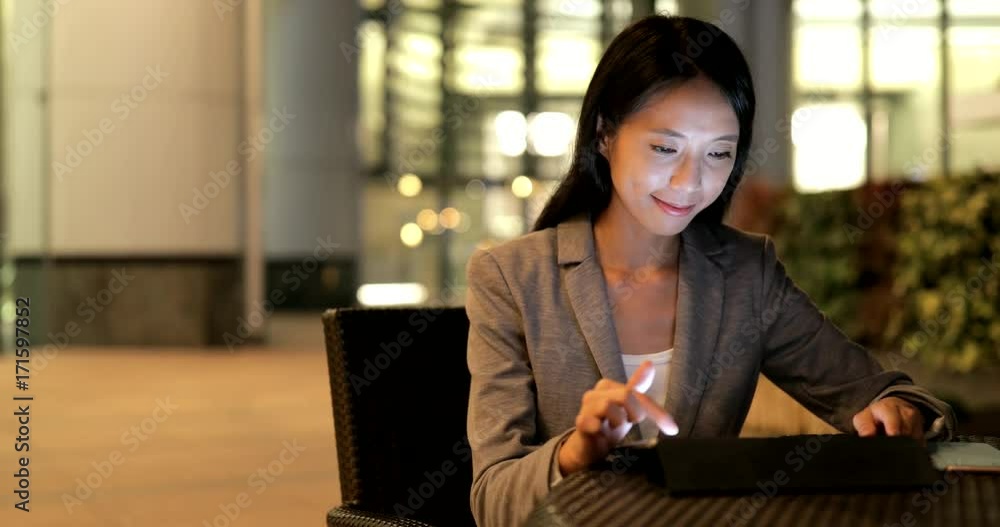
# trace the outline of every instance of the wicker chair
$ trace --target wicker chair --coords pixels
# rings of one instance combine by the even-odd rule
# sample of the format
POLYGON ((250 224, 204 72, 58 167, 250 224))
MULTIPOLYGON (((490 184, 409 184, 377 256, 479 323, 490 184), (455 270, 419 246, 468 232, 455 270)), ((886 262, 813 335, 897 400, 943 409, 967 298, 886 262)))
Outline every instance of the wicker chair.
POLYGON ((465 428, 470 380, 466 359, 469 322, 462 307, 447 308, 338 309, 325 312, 323 317, 332 395, 335 431, 343 505, 328 511, 327 526, 474 526, 469 503, 472 469, 465 428))

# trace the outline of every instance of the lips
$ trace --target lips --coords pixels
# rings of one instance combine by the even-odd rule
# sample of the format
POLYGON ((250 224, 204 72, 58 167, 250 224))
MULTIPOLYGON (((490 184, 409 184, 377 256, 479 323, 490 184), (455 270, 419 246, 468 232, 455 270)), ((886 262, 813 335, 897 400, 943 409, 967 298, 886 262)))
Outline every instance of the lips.
POLYGON ((659 208, 668 214, 675 216, 685 216, 692 212, 696 205, 684 205, 665 202, 653 196, 653 198, 659 208))

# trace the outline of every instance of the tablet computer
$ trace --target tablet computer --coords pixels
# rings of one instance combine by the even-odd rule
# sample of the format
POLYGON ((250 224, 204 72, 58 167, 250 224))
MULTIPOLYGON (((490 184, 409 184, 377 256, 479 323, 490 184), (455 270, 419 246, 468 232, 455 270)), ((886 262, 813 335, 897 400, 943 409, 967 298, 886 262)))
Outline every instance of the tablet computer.
POLYGON ((659 469, 654 471, 652 479, 661 484, 672 494, 750 494, 763 491, 767 495, 783 493, 895 491, 931 486, 943 475, 935 469, 925 448, 911 438, 882 436, 865 438, 852 435, 837 434, 833 435, 802 435, 767 438, 677 438, 662 436, 653 448, 659 461, 659 469))

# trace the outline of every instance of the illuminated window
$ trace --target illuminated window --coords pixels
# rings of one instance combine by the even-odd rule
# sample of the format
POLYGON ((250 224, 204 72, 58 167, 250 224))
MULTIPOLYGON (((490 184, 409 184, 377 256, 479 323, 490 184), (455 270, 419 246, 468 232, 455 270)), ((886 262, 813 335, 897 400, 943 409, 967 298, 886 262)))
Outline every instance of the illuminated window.
MULTIPOLYGON (((869 181, 902 178, 918 180, 1000 170, 1000 101, 1000 2, 975 0, 845 0, 834 2, 823 0, 796 0, 793 5, 796 27, 794 34, 794 99, 798 105, 847 103, 860 108, 869 140, 865 145, 865 179, 869 181), (868 72, 862 71, 867 58, 868 72), (944 55, 948 68, 941 64, 944 55)), ((802 174, 801 170, 822 171, 823 167, 809 165, 810 156, 795 154, 796 185, 819 189, 823 184, 815 174, 802 174)), ((830 180, 830 188, 838 187, 844 178, 830 180)))
POLYGON ((978 170, 995 172, 1000 170, 1000 110, 1000 47, 1000 24, 992 27, 949 27, 950 54, 948 58, 950 65, 951 134, 950 139, 952 169, 959 174, 968 174, 978 170))
POLYGON ((837 23, 833 24, 802 23, 796 30, 794 34, 795 47, 793 51, 794 70, 797 86, 803 90, 855 90, 860 88, 862 73, 861 29, 854 24, 837 23))
MULTIPOLYGON (((973 18, 977 18, 990 16, 995 17, 1000 17, 1000 2, 993 0, 949 0, 949 13, 956 18, 968 17, 973 18)), ((993 21, 994 26, 996 21, 993 21)))
POLYGON ((794 147, 794 159, 795 187, 800 193, 853 188, 863 183, 865 179, 865 168, 866 126, 858 105, 846 103, 806 105, 795 110, 792 117, 791 135, 794 147))
MULTIPOLYGON (((365 87, 382 94, 385 84, 385 69, 386 41, 383 25, 373 21, 365 21, 358 27, 359 69, 359 83, 365 87)), ((383 155, 383 134, 385 127, 385 116, 384 97, 371 97, 361 96, 360 101, 360 116, 359 147, 363 164, 368 167, 375 167, 383 155)))
POLYGON ((646 5, 629 0, 361 0, 366 15, 359 27, 360 108, 359 123, 360 146, 368 173, 365 195, 363 282, 375 284, 423 284, 433 301, 447 284, 464 281, 464 265, 474 248, 525 234, 568 167, 581 101, 605 45, 637 14, 656 11, 677 14, 678 1, 649 0, 646 5), (449 211, 442 222, 442 208, 449 211))

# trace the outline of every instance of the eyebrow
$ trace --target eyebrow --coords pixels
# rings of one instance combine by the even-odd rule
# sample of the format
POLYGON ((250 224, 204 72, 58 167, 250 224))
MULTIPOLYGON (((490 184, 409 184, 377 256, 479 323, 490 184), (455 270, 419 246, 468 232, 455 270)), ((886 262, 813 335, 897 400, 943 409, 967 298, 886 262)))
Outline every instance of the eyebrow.
MULTIPOLYGON (((658 128, 653 130, 653 132, 669 136, 681 138, 687 138, 684 134, 668 128, 658 128)), ((738 134, 729 134, 727 135, 720 136, 714 139, 716 141, 732 141, 734 142, 738 141, 738 134)))

